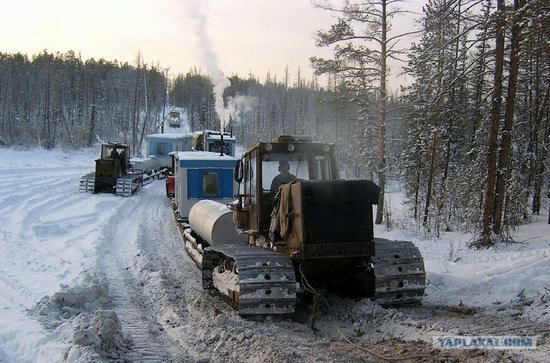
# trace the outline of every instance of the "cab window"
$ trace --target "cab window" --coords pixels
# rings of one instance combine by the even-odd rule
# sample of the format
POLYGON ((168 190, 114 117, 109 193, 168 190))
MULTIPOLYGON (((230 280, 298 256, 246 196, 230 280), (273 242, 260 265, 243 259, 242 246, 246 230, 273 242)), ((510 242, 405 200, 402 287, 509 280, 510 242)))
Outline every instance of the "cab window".
POLYGON ((262 158, 262 189, 265 191, 270 191, 272 181, 276 176, 280 174, 279 167, 280 163, 286 161, 290 168, 288 172, 298 179, 309 180, 310 178, 310 171, 306 154, 300 153, 287 154, 283 153, 273 153, 269 154, 264 154, 262 158))

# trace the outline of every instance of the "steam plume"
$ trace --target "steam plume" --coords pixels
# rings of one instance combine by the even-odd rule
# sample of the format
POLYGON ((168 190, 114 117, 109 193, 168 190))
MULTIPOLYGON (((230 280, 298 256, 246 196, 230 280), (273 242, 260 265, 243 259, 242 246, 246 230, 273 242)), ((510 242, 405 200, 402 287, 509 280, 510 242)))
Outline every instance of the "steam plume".
POLYGON ((257 103, 257 99, 254 97, 240 95, 228 98, 227 107, 224 107, 224 103, 223 94, 225 89, 231 85, 230 81, 225 76, 219 65, 218 56, 214 49, 212 42, 207 32, 208 24, 208 20, 207 13, 204 8, 206 1, 199 1, 187 0, 185 4, 190 18, 195 21, 195 31, 197 38, 197 49, 199 53, 200 60, 205 67, 213 83, 213 88, 215 100, 215 109, 221 123, 220 126, 222 132, 227 126, 231 118, 237 122, 241 121, 242 115, 253 110, 257 103))
POLYGON ((197 1, 187 0, 185 4, 190 17, 195 21, 195 31, 197 38, 197 48, 202 64, 204 64, 208 73, 212 80, 215 99, 215 109, 221 123, 220 128, 223 132, 229 121, 229 115, 224 108, 223 94, 225 89, 231 85, 230 81, 225 76, 218 63, 218 56, 214 49, 212 42, 207 32, 208 24, 208 19, 204 10, 205 1, 197 1))

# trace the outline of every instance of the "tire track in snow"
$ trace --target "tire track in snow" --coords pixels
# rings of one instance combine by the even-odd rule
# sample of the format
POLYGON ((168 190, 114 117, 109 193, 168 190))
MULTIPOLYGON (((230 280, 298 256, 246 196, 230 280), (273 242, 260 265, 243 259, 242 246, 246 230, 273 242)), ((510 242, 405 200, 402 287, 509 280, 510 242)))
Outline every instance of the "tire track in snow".
POLYGON ((0 270, 0 289, 3 293, 4 297, 10 301, 15 305, 25 307, 29 307, 24 304, 28 301, 32 301, 34 294, 30 291, 17 280, 10 276, 7 271, 0 270))
POLYGON ((140 226, 137 239, 140 256, 137 267, 140 271, 148 294, 155 302, 151 308, 155 315, 157 323, 161 325, 164 331, 171 341, 172 353, 179 361, 195 361, 202 354, 195 349, 197 342, 192 338, 192 333, 201 330, 200 318, 191 314, 187 307, 191 302, 201 296, 205 298, 202 289, 200 272, 196 268, 184 251, 181 239, 173 217, 170 202, 166 197, 162 183, 155 183, 147 186, 142 192, 143 202, 150 206, 151 213, 146 216, 140 226), (183 325, 191 334, 187 334, 181 330, 183 325))
POLYGON ((70 218, 79 218, 78 213, 66 213, 75 205, 81 204, 85 211, 90 202, 76 193, 78 170, 63 167, 48 169, 0 169, 0 177, 3 182, 0 186, 0 264, 4 267, 0 271, 0 280, 3 286, 0 290, 14 297, 15 301, 24 301, 27 307, 44 295, 48 288, 43 282, 60 281, 64 282, 69 273, 72 255, 64 252, 79 250, 78 255, 86 255, 86 248, 71 237, 84 234, 77 220, 73 222, 70 218))
POLYGON ((153 315, 151 306, 153 302, 148 299, 143 290, 143 286, 135 275, 135 257, 139 254, 138 245, 138 231, 141 225, 147 223, 146 219, 151 212, 151 205, 140 200, 141 194, 127 198, 118 208, 118 213, 112 216, 102 232, 98 256, 98 266, 109 282, 109 292, 113 306, 120 320, 125 337, 130 335, 133 341, 133 347, 126 357, 129 361, 158 362, 172 361, 171 356, 164 342, 166 340, 153 315))
POLYGON ((148 185, 141 190, 139 196, 141 204, 147 206, 148 213, 141 213, 136 234, 136 252, 138 256, 134 261, 135 273, 139 274, 139 280, 143 287, 143 292, 152 303, 149 307, 151 314, 166 338, 170 340, 169 348, 173 357, 179 362, 196 361, 193 357, 201 355, 195 349, 196 343, 188 334, 182 333, 180 326, 195 325, 192 329, 196 331, 201 326, 195 326, 197 316, 191 316, 187 308, 188 304, 197 297, 197 293, 202 295, 201 278, 199 272, 192 263, 184 251, 179 233, 174 221, 169 200, 165 196, 164 186, 162 182, 157 182, 148 185))

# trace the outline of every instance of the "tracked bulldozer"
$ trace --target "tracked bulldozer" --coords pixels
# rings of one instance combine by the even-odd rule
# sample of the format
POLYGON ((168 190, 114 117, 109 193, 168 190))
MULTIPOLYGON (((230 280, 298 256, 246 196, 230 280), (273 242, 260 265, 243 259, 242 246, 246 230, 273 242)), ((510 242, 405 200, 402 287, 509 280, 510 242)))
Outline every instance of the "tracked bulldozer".
POLYGON ((375 183, 365 180, 343 180, 339 178, 333 145, 313 142, 305 137, 282 136, 271 142, 261 142, 244 154, 237 164, 234 177, 239 186, 237 198, 228 206, 208 200, 198 202, 191 210, 188 223, 180 224, 186 250, 202 273, 203 288, 217 290, 229 298, 241 315, 290 314, 294 313, 298 291, 325 288, 348 291, 360 296, 369 297, 383 305, 417 304, 421 301, 425 286, 425 270, 422 256, 412 242, 387 240, 374 237, 372 206, 378 203, 380 189, 375 183), (277 185, 283 179, 285 184, 277 185))
POLYGON ((140 170, 132 170, 129 157, 129 146, 119 143, 106 143, 101 145, 101 151, 100 158, 95 160, 95 171, 81 177, 79 187, 79 192, 92 193, 113 193, 123 196, 129 196, 139 188, 143 182, 143 172, 140 170))

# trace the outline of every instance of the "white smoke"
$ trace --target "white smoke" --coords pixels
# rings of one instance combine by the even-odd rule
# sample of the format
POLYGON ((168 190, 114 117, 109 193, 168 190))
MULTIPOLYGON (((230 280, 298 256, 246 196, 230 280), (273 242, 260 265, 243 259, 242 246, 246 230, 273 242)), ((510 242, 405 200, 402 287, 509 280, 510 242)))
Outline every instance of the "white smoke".
POLYGON ((230 81, 225 76, 218 63, 218 56, 214 49, 211 39, 207 31, 208 25, 208 18, 204 7, 206 2, 199 0, 195 1, 191 0, 186 0, 185 4, 190 18, 195 21, 195 31, 197 38, 197 49, 199 53, 200 60, 205 67, 213 83, 213 87, 215 99, 215 109, 221 121, 221 131, 225 128, 229 122, 229 116, 226 112, 224 106, 223 94, 225 89, 231 85, 230 81))
POLYGON ((240 95, 232 97, 228 97, 227 102, 227 106, 224 110, 224 119, 228 120, 230 119, 237 123, 241 121, 244 114, 253 111, 257 104, 257 98, 255 97, 240 95))

